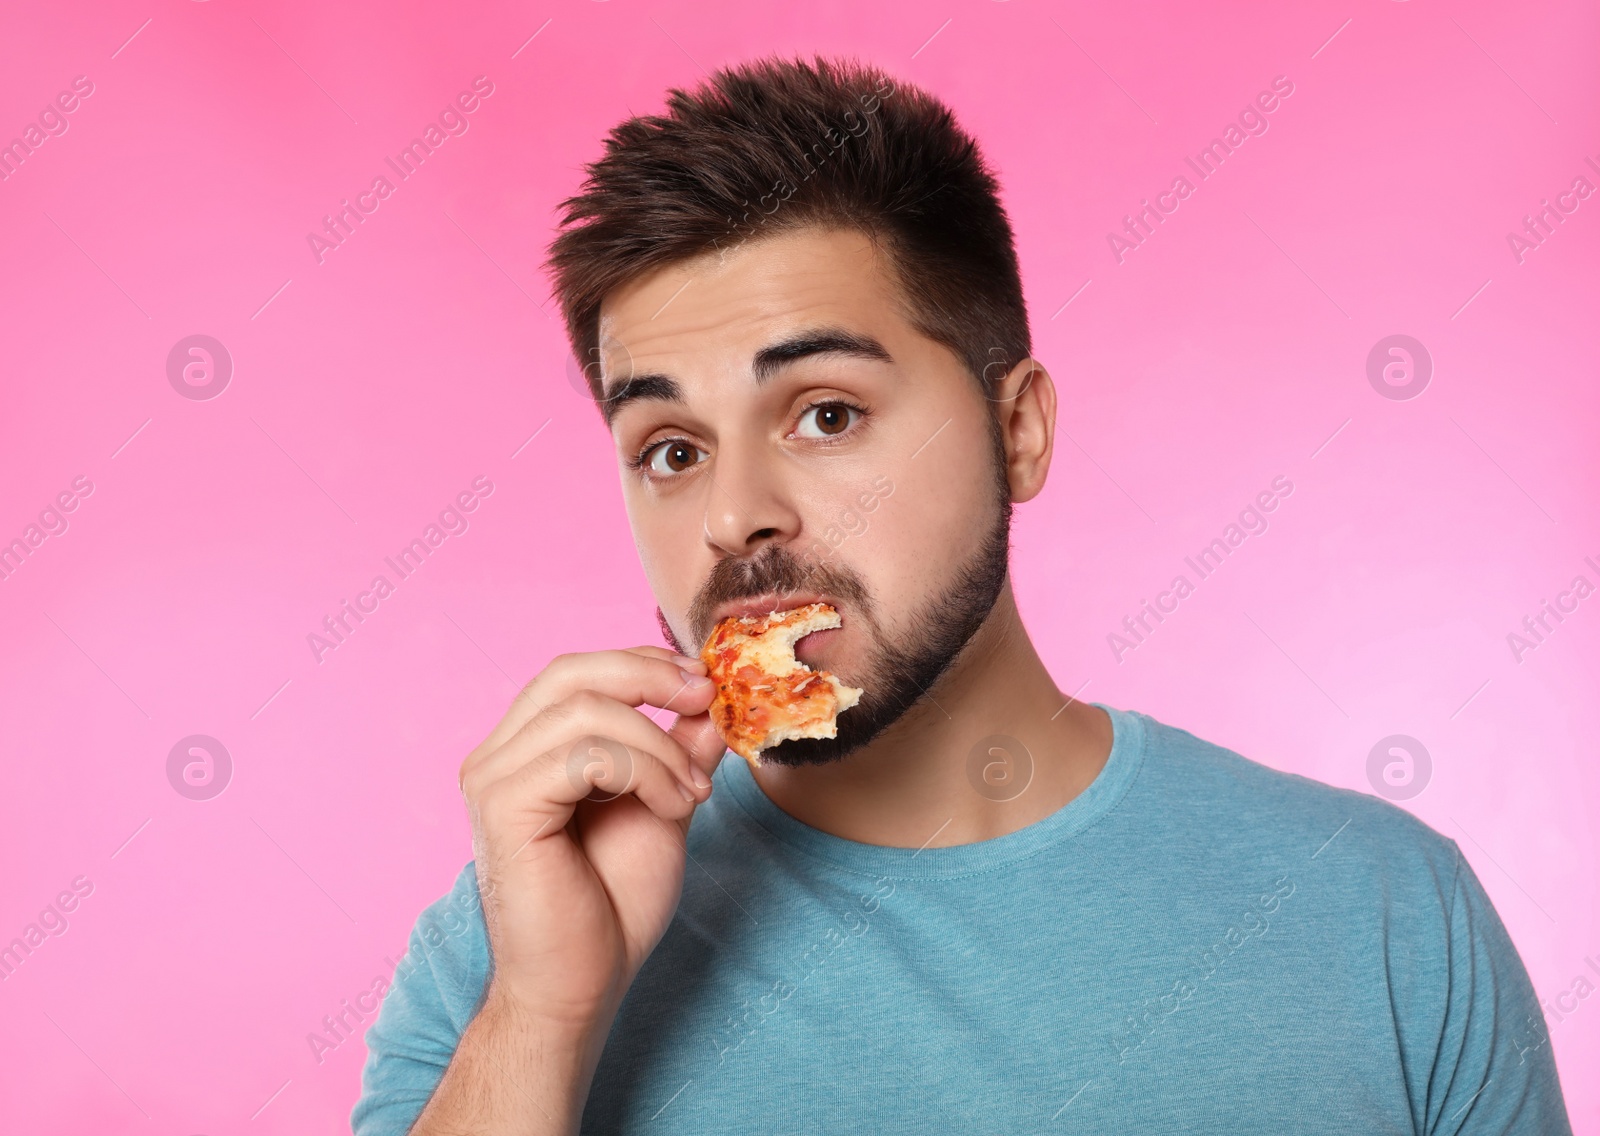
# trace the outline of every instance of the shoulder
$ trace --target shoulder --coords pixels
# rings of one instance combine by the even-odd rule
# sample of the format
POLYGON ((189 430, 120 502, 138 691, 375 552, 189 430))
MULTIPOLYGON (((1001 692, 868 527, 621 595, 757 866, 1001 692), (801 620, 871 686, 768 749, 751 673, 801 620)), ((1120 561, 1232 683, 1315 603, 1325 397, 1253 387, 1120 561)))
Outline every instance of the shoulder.
POLYGON ((1300 1018, 1360 1057, 1400 1068, 1420 1132, 1569 1132, 1541 1012, 1525 968, 1491 901, 1455 842, 1389 801, 1275 769, 1174 726, 1135 712, 1143 731, 1142 761, 1125 835, 1135 837, 1176 895, 1200 887, 1219 895, 1253 880, 1272 884, 1253 920, 1243 919, 1202 956, 1212 972, 1250 933, 1273 937, 1274 983, 1298 992, 1300 1018))
POLYGON ((1385 896, 1390 902, 1435 897, 1447 919, 1462 863, 1457 844, 1402 808, 1373 795, 1333 786, 1301 775, 1278 770, 1149 715, 1133 712, 1143 727, 1142 787, 1176 820, 1175 829, 1209 833, 1212 842, 1233 846, 1250 857, 1282 863, 1286 870, 1298 868, 1364 892, 1369 902, 1385 896))

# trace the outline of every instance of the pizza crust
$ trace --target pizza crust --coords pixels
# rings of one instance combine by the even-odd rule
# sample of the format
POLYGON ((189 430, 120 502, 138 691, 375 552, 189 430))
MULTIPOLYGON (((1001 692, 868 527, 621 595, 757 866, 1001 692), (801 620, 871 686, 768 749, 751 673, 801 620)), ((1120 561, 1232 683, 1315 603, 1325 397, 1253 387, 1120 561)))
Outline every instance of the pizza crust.
POLYGON ((841 616, 830 604, 814 603, 787 611, 775 611, 763 616, 730 617, 715 627, 700 655, 718 688, 709 711, 713 722, 728 747, 756 767, 761 752, 786 740, 837 737, 836 714, 856 705, 864 691, 845 685, 829 672, 811 670, 793 656, 796 642, 811 632, 841 627, 841 616))

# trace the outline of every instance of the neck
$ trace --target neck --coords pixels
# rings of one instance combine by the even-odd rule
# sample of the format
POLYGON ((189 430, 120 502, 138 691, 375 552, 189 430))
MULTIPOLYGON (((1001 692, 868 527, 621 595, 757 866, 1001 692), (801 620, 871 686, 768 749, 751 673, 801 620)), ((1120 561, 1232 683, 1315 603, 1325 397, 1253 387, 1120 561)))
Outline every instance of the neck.
POLYGON ((762 790, 782 810, 806 824, 842 838, 875 845, 918 848, 958 845, 1005 835, 1049 816, 1084 791, 1103 767, 1111 748, 1112 728, 1106 713, 1058 691, 1023 627, 1008 577, 987 620, 929 692, 870 744, 831 764, 805 767, 764 766, 754 774, 762 790), (992 743, 973 753, 986 737, 992 743))

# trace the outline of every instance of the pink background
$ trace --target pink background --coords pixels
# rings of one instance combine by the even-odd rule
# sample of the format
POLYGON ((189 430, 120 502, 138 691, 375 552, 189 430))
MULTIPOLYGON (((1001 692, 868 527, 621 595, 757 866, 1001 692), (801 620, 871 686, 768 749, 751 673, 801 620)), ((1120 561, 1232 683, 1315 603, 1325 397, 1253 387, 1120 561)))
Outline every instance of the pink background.
POLYGON ((1600 197, 1590 198, 1520 265, 1505 236, 1600 160, 1596 7, 1573 0, 1125 6, 964 0, 949 5, 581 2, 429 8, 159 2, 10 5, 0 23, 0 142, 20 132, 79 74, 95 91, 0 187, 4 233, 0 539, 11 541, 81 474, 95 489, 0 587, 0 690, 6 786, 0 810, 0 942, 10 941, 79 875, 94 891, 0 987, 0 1124, 28 1132, 327 1133, 345 1130, 364 1053, 358 1037, 316 1062, 306 1036, 390 968, 419 909, 444 891, 471 853, 455 770, 523 683, 556 652, 658 641, 602 426, 568 381, 564 344, 540 268, 554 213, 610 125, 716 66, 772 51, 858 54, 947 98, 998 168, 1017 232, 1037 347, 1064 396, 1051 486, 1017 515, 1015 581, 1023 612, 1062 689, 1146 712, 1274 766, 1368 792, 1367 753, 1387 734, 1416 737, 1432 756, 1431 780, 1403 805, 1461 845, 1511 929, 1540 995, 1576 1008, 1549 1025, 1577 1131, 1599 1134, 1600 998, 1569 995, 1600 946, 1596 749, 1600 597, 1591 596, 1519 663, 1505 637, 1580 574, 1600 586, 1596 364, 1600 197), (305 238, 480 74, 495 84, 469 123, 319 265, 305 238), (1269 122, 1120 265, 1106 239, 1279 74, 1295 85, 1269 122), (1295 491, 1224 566, 1119 663, 1106 638, 1279 474, 1295 491), (319 663, 306 639, 330 615, 480 474, 495 488, 424 566, 319 663), (213 800, 187 800, 167 781, 167 751, 191 733, 219 738, 233 758, 232 782, 213 800), (1435 370, 1420 398, 1381 398, 1366 378, 1368 350, 1394 332, 1425 343, 1435 370), (219 398, 181 398, 165 374, 169 349, 195 332, 226 344, 235 372, 219 398))

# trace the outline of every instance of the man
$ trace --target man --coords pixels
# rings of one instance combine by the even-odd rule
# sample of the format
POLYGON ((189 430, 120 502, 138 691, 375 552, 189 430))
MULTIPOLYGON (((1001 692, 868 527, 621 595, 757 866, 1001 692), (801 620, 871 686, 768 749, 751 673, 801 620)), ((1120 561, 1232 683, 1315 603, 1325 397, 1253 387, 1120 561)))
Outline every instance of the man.
POLYGON ((567 209, 551 258, 570 338, 616 447, 629 522, 670 644, 560 656, 535 677, 459 770, 476 852, 449 894, 424 912, 376 1024, 352 1125, 357 1134, 826 1132, 1568 1133, 1548 1038, 1524 966, 1457 845, 1386 802, 1274 771, 1139 713, 1068 699, 1050 678, 1021 623, 1006 569, 1011 507, 1040 493, 1052 456, 1057 393, 1032 351, 1011 230, 980 152, 936 99, 866 68, 818 62, 767 62, 722 72, 697 93, 672 92, 666 115, 624 121, 567 209), (725 751, 706 714, 713 688, 696 653, 721 617, 829 601, 843 625, 799 641, 797 658, 867 692, 837 719, 837 738, 783 742, 753 768, 725 751), (440 936, 444 914, 467 929, 440 936))

